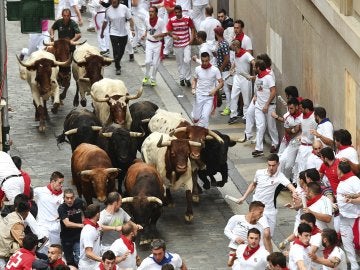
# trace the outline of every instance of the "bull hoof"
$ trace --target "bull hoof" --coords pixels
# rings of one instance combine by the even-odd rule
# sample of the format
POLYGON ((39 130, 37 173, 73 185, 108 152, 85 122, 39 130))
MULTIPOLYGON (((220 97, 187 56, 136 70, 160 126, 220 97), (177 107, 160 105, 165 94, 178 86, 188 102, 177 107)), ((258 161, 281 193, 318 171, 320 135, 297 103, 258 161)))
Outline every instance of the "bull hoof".
POLYGON ((217 183, 217 187, 224 187, 224 186, 226 182, 221 181, 217 183))
POLYGON ((39 128, 39 132, 43 133, 43 131, 44 133, 46 129, 45 125, 40 125, 39 128))
POLYGON ((87 103, 87 102, 86 98, 82 99, 81 99, 80 103, 82 107, 86 107, 87 103))
POLYGON ((65 99, 66 97, 66 92, 65 94, 64 92, 60 94, 60 99, 61 101, 65 99))
POLYGON ((192 195, 192 201, 195 203, 199 203, 200 199, 199 200, 199 195, 192 195))
POLYGON ((204 183, 203 188, 207 190, 210 189, 210 183, 204 183))
POLYGON ((58 109, 60 105, 60 103, 54 103, 53 107, 52 107, 51 111, 53 114, 57 114, 58 113, 58 109))
POLYGON ((79 105, 79 100, 74 98, 73 102, 73 106, 76 107, 80 106, 79 105))
POLYGON ((60 100, 60 105, 63 106, 64 104, 63 100, 60 100))
POLYGON ((193 218, 193 215, 191 214, 185 214, 185 222, 188 223, 192 222, 193 218))

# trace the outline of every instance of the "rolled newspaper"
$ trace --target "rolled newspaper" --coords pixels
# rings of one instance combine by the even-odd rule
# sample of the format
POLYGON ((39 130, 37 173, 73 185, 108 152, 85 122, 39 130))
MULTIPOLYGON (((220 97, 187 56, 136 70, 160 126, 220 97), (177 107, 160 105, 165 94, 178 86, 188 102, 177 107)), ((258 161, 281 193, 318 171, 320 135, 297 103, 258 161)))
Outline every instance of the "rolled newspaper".
POLYGON ((225 195, 225 199, 228 199, 236 203, 238 203, 239 200, 236 198, 229 195, 225 195))
POLYGON ((301 196, 302 204, 303 208, 307 208, 307 202, 306 204, 307 201, 305 195, 306 194, 301 194, 301 196))
POLYGON ((279 101, 285 106, 287 106, 287 102, 282 98, 283 97, 279 95, 278 98, 279 101))

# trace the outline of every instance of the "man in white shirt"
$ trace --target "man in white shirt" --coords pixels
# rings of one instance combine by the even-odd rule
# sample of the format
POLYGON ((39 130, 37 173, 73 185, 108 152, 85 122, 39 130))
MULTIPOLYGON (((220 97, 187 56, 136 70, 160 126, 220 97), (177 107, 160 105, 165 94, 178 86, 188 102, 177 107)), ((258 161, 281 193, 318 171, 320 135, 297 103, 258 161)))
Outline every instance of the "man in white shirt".
POLYGON ((338 130, 336 130, 333 135, 335 143, 335 146, 337 150, 336 155, 335 157, 338 159, 345 158, 354 164, 359 164, 358 154, 356 150, 352 145, 352 138, 351 134, 348 130, 342 129, 338 130))
MULTIPOLYGON (((224 234, 230 239, 229 246, 230 249, 229 254, 228 267, 232 266, 237 247, 241 244, 247 244, 247 239, 248 231, 252 228, 256 228, 260 231, 265 230, 261 223, 262 219, 263 213, 265 206, 262 202, 258 201, 252 201, 249 206, 249 212, 245 215, 235 215, 231 217, 228 221, 226 226, 224 230, 224 234)), ((264 245, 266 249, 271 250, 271 242, 267 242, 266 239, 261 239, 261 245, 264 240, 264 245)))
POLYGON ((316 107, 314 110, 314 114, 316 123, 318 124, 317 129, 310 130, 310 133, 314 135, 316 139, 321 141, 324 147, 328 146, 331 147, 333 146, 333 134, 334 130, 333 125, 330 121, 326 116, 326 112, 325 108, 321 107, 316 107))
POLYGON ((320 156, 320 152, 323 147, 323 145, 321 141, 319 140, 315 140, 312 146, 313 148, 313 150, 309 156, 306 162, 306 169, 317 168, 315 169, 319 170, 323 162, 320 156))
POLYGON ((140 258, 137 254, 136 245, 134 241, 137 234, 138 227, 131 222, 127 222, 122 227, 122 233, 119 239, 115 240, 113 244, 111 245, 110 250, 113 251, 116 256, 117 266, 121 269, 136 269, 140 262, 140 258))
POLYGON ((119 270, 119 268, 116 264, 116 257, 114 253, 110 249, 102 254, 102 260, 96 270, 119 270))
POLYGON ((161 270, 163 265, 168 264, 169 264, 173 265, 174 269, 179 270, 187 270, 187 267, 184 262, 178 254, 176 253, 167 252, 166 249, 166 245, 164 240, 160 239, 155 239, 151 244, 152 251, 151 255, 144 259, 138 268, 138 270, 161 270))
POLYGON ((290 270, 287 268, 286 261, 286 257, 283 253, 279 252, 273 252, 267 257, 268 265, 269 270, 290 270))
POLYGON ((59 3, 57 9, 56 19, 58 19, 62 17, 62 11, 67 8, 70 9, 71 13, 71 19, 78 23, 80 27, 81 25, 82 27, 83 23, 82 16, 78 6, 79 2, 78 0, 59 0, 59 3))
POLYGON ((261 233, 257 228, 253 228, 248 231, 247 238, 247 244, 243 244, 239 245, 236 251, 236 258, 237 258, 234 262, 233 269, 262 270, 266 268, 267 264, 267 258, 270 253, 262 246, 260 244, 261 233))
POLYGON ((356 259, 356 255, 354 247, 354 237, 353 230, 357 230, 360 228, 353 228, 355 223, 356 218, 360 216, 360 204, 353 204, 348 202, 345 196, 351 194, 356 194, 360 193, 360 179, 351 172, 351 168, 348 162, 340 162, 337 171, 340 182, 337 188, 337 194, 336 196, 338 204, 340 215, 340 232, 344 249, 346 253, 348 259, 351 265, 351 270, 359 270, 359 265, 356 259))
POLYGON ((207 41, 207 35, 205 31, 198 31, 196 34, 196 41, 199 45, 199 57, 195 55, 193 57, 192 55, 192 60, 198 64, 202 65, 201 64, 201 53, 206 52, 209 54, 210 58, 210 63, 215 66, 217 66, 217 61, 213 54, 216 46, 213 44, 207 41))
POLYGON ((266 169, 257 170, 255 174, 254 180, 248 187, 246 191, 243 196, 239 199, 238 203, 241 203, 255 190, 253 197, 253 201, 260 201, 265 204, 264 216, 266 219, 270 228, 270 233, 271 234, 267 235, 266 229, 264 233, 264 237, 270 237, 273 235, 276 223, 277 210, 274 205, 274 197, 275 191, 278 185, 281 184, 285 186, 293 193, 296 193, 295 188, 285 176, 278 170, 279 166, 279 157, 275 154, 270 154, 267 162, 268 168, 266 169))
MULTIPOLYGON (((193 8, 191 16, 194 22, 195 26, 197 30, 202 30, 201 27, 201 22, 203 22, 205 18, 207 11, 208 6, 209 8, 209 0, 192 0, 193 8)), ((177 3, 181 1, 178 0, 177 2, 177 3)), ((210 17, 212 15, 212 11, 211 13, 210 17)), ((215 28, 214 26, 213 29, 215 28)))
POLYGON ((38 206, 38 211, 37 220, 39 227, 41 231, 48 232, 50 244, 61 244, 60 233, 60 222, 58 213, 57 209, 63 202, 63 194, 62 187, 64 180, 64 175, 58 171, 54 171, 50 177, 50 182, 47 186, 34 188, 34 199, 38 206))
POLYGON ((340 270, 347 270, 347 264, 345 254, 343 250, 337 245, 338 241, 338 236, 335 230, 327 228, 323 230, 321 234, 322 236, 322 245, 324 248, 323 253, 323 257, 316 254, 309 254, 312 261, 322 265, 322 270, 329 270, 333 269, 340 270))
POLYGON ((296 238, 293 244, 290 248, 289 255, 289 269, 294 270, 311 270, 311 260, 308 254, 310 251, 310 243, 311 233, 312 229, 311 226, 305 223, 300 223, 298 229, 298 238, 296 238))
POLYGON ((205 9, 205 16, 207 16, 200 21, 201 22, 199 28, 194 18, 194 22, 197 30, 198 29, 200 31, 205 31, 207 35, 207 41, 214 46, 215 46, 216 42, 215 38, 215 34, 214 29, 219 26, 221 26, 221 23, 211 15, 213 15, 213 8, 211 5, 207 5, 205 9))
POLYGON ((99 264, 102 260, 101 254, 100 237, 101 230, 98 224, 99 219, 100 215, 100 205, 90 204, 86 209, 84 213, 85 218, 83 222, 85 226, 83 228, 81 232, 80 241, 80 260, 78 266, 78 270, 94 270, 99 264))
POLYGON ((195 94, 195 101, 192 112, 193 120, 194 124, 203 127, 208 128, 210 115, 215 108, 213 108, 213 101, 216 95, 223 85, 223 80, 220 72, 218 68, 210 64, 210 54, 204 51, 201 55, 201 59, 202 65, 195 68, 194 77, 192 84, 192 93, 195 94))
POLYGON ((252 54, 253 51, 252 44, 250 37, 245 34, 243 30, 245 26, 244 22, 241 20, 236 20, 234 23, 234 31, 235 37, 234 35, 234 40, 239 40, 241 43, 241 48, 252 54))

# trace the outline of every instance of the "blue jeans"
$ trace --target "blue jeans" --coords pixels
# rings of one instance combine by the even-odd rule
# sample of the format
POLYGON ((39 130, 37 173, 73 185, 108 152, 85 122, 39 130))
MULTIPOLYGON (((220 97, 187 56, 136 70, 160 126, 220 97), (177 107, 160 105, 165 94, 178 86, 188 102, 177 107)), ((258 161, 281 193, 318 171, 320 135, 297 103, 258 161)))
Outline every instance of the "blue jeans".
POLYGON ((65 239, 61 241, 61 243, 63 248, 64 256, 66 260, 68 265, 71 265, 77 267, 79 262, 80 250, 80 241, 78 240, 71 240, 65 239))

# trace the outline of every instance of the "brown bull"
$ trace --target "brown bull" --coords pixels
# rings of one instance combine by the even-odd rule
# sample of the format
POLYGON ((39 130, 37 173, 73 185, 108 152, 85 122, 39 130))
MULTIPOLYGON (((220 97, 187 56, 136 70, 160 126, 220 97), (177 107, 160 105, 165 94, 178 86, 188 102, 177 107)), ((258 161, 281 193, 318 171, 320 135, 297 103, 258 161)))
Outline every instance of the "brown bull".
POLYGON ((159 174, 154 167, 143 162, 138 162, 129 167, 126 177, 125 183, 126 193, 131 197, 123 198, 122 202, 127 204, 126 206, 134 219, 134 222, 142 225, 144 229, 141 233, 140 238, 140 245, 149 243, 154 238, 156 231, 156 223, 161 214, 161 208, 163 203, 164 191, 163 183, 159 174))
POLYGON ((79 196, 84 195, 87 204, 92 204, 92 197, 96 197, 100 202, 104 202, 108 193, 115 191, 115 179, 118 173, 119 168, 112 168, 112 164, 110 159, 104 150, 94 145, 83 143, 77 147, 73 153, 71 161, 71 167, 73 182, 77 189, 79 196))

